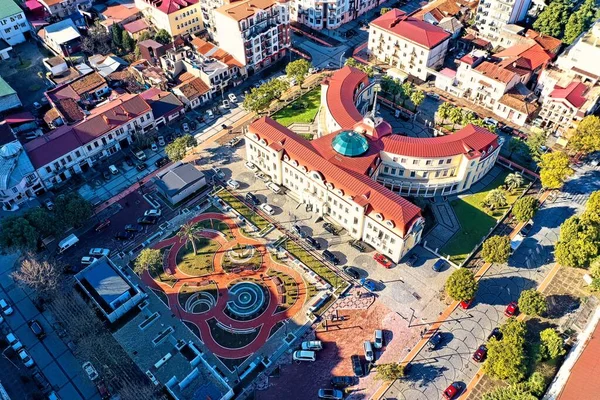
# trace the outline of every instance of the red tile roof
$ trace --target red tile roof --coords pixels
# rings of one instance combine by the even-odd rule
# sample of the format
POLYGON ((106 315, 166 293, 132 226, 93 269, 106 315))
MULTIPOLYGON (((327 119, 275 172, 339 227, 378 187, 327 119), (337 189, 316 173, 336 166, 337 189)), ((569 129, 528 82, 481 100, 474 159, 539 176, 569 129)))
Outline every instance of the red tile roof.
POLYGON ((498 137, 484 128, 473 125, 467 125, 456 133, 449 135, 432 138, 419 138, 396 135, 389 136, 382 138, 383 150, 394 154, 420 158, 436 158, 449 157, 463 154, 469 157, 475 157, 480 155, 483 150, 487 152, 492 145, 494 149, 498 147, 498 137))
POLYGON ((326 100, 329 111, 336 122, 344 129, 350 129, 358 122, 362 120, 363 116, 357 109, 354 102, 357 89, 362 82, 366 86, 369 82, 367 74, 357 68, 346 66, 335 72, 329 79, 324 82, 328 87, 326 94, 326 100))
POLYGON ((385 14, 372 21, 371 24, 424 47, 431 49, 448 39, 451 35, 441 28, 421 20, 408 15, 403 11, 396 9, 392 9, 385 14))
POLYGON ((236 60, 232 55, 220 48, 200 38, 196 37, 190 42, 195 48, 197 52, 203 55, 212 57, 226 64, 230 67, 235 66, 242 68, 243 64, 236 60))
POLYGON ((536 43, 532 44, 523 44, 512 46, 498 53, 494 54, 495 57, 513 59, 517 58, 525 62, 523 65, 530 69, 532 71, 534 71, 545 64, 552 60, 553 55, 545 50, 541 45, 536 43))
POLYGON ((147 3, 154 6, 154 8, 158 9, 164 13, 169 14, 179 11, 185 8, 198 3, 199 0, 166 0, 150 1, 146 0, 147 3))
POLYGON ((264 117, 253 122, 248 128, 248 132, 257 135, 260 139, 264 139, 268 144, 277 143, 290 158, 296 160, 299 164, 304 166, 310 171, 318 171, 326 182, 330 183, 337 189, 342 190, 344 194, 352 197, 355 202, 366 206, 366 214, 374 216, 377 212, 381 214, 385 220, 391 220, 404 237, 411 225, 420 215, 420 209, 410 202, 364 175, 351 171, 343 169, 326 159, 315 149, 311 143, 268 117, 264 117))
POLYGON ((144 19, 138 19, 138 20, 125 24, 123 27, 125 30, 131 33, 137 33, 144 30, 149 28, 149 26, 144 19))
POLYGON ((586 101, 584 94, 587 90, 587 86, 582 83, 578 81, 574 81, 564 88, 557 85, 556 84, 553 90, 548 97, 555 99, 565 99, 572 105, 576 108, 583 106, 586 101))
POLYGON ((40 168, 58 159, 68 153, 75 150, 81 146, 81 142, 75 133, 73 127, 64 125, 58 128, 41 137, 35 139, 23 145, 33 165, 36 169, 40 168))
POLYGON ((331 142, 336 137, 338 132, 336 132, 321 137, 310 142, 311 146, 325 159, 341 168, 353 171, 360 174, 367 174, 368 168, 374 166, 376 161, 379 157, 381 146, 379 141, 370 141, 368 151, 359 157, 347 157, 340 154, 333 149, 331 142))
POLYGON ((508 69, 502 68, 502 66, 486 61, 484 61, 476 67, 475 66, 474 70, 490 78, 504 83, 508 83, 514 78, 516 74, 508 69))
POLYGON ((186 80, 175 88, 180 90, 183 95, 189 100, 192 100, 200 97, 211 89, 198 77, 193 77, 193 78, 186 80))

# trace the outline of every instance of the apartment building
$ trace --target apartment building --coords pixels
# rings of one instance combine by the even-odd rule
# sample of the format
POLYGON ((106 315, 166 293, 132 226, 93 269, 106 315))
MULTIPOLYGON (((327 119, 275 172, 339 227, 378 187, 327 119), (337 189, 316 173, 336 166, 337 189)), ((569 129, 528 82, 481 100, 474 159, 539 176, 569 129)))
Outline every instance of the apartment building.
POLYGON ((290 11, 291 20, 305 25, 315 30, 330 29, 337 29, 342 25, 355 19, 377 6, 385 2, 381 0, 330 0, 326 1, 312 0, 291 0, 290 11))
POLYGON ((477 10, 475 25, 479 28, 479 37, 483 38, 491 42, 494 46, 501 45, 501 39, 503 35, 503 28, 509 24, 514 24, 524 19, 531 3, 531 0, 480 0, 477 10))
POLYGON ((204 104, 212 98, 212 95, 209 86, 200 78, 187 73, 186 73, 182 77, 183 82, 173 88, 172 91, 186 107, 186 109, 194 109, 204 104))
POLYGON ((31 30, 30 25, 25 17, 23 10, 12 0, 3 0, 0 9, 0 39, 4 39, 11 46, 21 43, 25 41, 25 34, 31 30))
POLYGON ((39 0, 39 2, 46 10, 49 15, 52 16, 63 18, 75 13, 76 13, 80 10, 89 10, 92 5, 92 0, 39 0))
POLYGON ((555 63, 558 68, 575 76, 582 80, 597 82, 600 78, 600 49, 600 20, 598 20, 589 30, 578 37, 558 58, 555 63))
POLYGON ((149 22, 158 30, 164 29, 173 37, 178 35, 199 33, 203 30, 201 6, 201 0, 135 0, 135 4, 149 22))
POLYGON ((290 24, 289 4, 284 0, 244 0, 221 6, 215 11, 214 16, 216 31, 216 40, 224 51, 230 54, 244 66, 249 74, 253 73, 284 57, 290 49, 290 24))
POLYGON ((369 28, 368 51, 378 60, 422 80, 426 80, 431 71, 443 65, 451 35, 443 29, 420 19, 409 16, 399 9, 393 9, 372 21, 369 28))
POLYGON ((202 0, 200 3, 202 20, 204 28, 209 36, 211 40, 216 41, 216 28, 214 16, 216 9, 224 5, 224 4, 228 4, 234 1, 226 0, 202 0))

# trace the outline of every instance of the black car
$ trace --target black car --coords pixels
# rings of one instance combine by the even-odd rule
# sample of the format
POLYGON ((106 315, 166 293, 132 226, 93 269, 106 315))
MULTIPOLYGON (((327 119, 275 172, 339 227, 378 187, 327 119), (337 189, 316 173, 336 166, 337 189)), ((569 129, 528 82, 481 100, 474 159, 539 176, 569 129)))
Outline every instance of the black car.
POLYGON ((307 236, 305 232, 302 231, 301 227, 297 225, 293 225, 292 228, 295 233, 302 238, 304 238, 307 236))
POLYGON ((40 339, 41 339, 45 336, 45 332, 43 328, 38 321, 34 319, 29 321, 28 324, 29 327, 34 334, 34 335, 40 339))
POLYGON ((134 166, 134 163, 132 159, 130 158, 132 157, 126 156, 124 159, 125 163, 129 166, 134 166))
POLYGON ((155 166, 158 168, 160 168, 169 163, 169 161, 167 157, 161 157, 155 162, 155 166))
POLYGON ((359 279, 360 277, 359 271, 354 268, 348 266, 343 268, 343 272, 350 277, 354 279, 359 279))
POLYGON ((99 222, 94 226, 94 230, 97 232, 99 232, 103 230, 108 227, 111 223, 112 222, 108 219, 106 219, 99 222))
POLYGON ((353 371, 356 377, 360 377, 364 376, 364 372, 363 368, 362 363, 359 356, 357 355, 352 355, 351 358, 352 365, 353 371))
POLYGON ((348 376, 337 376, 331 378, 331 385, 336 388, 345 388, 349 386, 355 385, 355 381, 354 377, 348 376))
POLYGON ((353 240, 355 241, 350 242, 350 246, 361 252, 365 252, 365 248, 363 244, 358 240, 353 240))
POLYGON ((229 129, 227 128, 229 127, 225 124, 221 124, 221 128, 225 130, 229 129))
POLYGON ((442 340, 442 336, 441 332, 436 332, 429 340, 427 344, 428 351, 432 351, 436 349, 441 342, 442 340))
POLYGON ((124 229, 126 230, 124 231, 134 232, 138 232, 142 230, 143 228, 137 225, 133 224, 127 224, 124 229))
POLYGON ((304 238, 306 242, 314 248, 318 250, 322 249, 321 248, 321 246, 318 241, 313 238, 314 237, 307 236, 304 238))
POLYGON ((323 228, 328 232, 334 235, 338 235, 338 233, 334 226, 330 223, 326 222, 325 224, 324 222, 323 228))
POLYGON ((138 217, 137 222, 138 224, 147 225, 156 224, 158 219, 158 217, 156 216, 144 216, 139 218, 138 217))
POLYGON ((123 241, 132 239, 134 237, 134 233, 130 231, 121 231, 123 232, 119 232, 115 235, 115 239, 123 241))
POLYGON ((143 163, 139 163, 136 167, 138 171, 142 171, 146 169, 147 168, 147 164, 142 162, 143 163))
POLYGON ((248 192, 245 197, 246 201, 250 202, 251 203, 256 206, 260 204, 260 202, 256 196, 253 193, 249 192, 248 192))
POLYGON ((107 181, 111 179, 111 174, 107 171, 103 171, 102 174, 104 179, 107 180, 107 181))
POLYGON ((502 334, 499 328, 497 327, 495 327, 488 336, 487 338, 488 342, 491 338, 496 338, 496 340, 501 340, 502 338, 502 334))
POLYGON ((418 260, 418 256, 415 254, 413 254, 407 259, 406 264, 410 267, 414 267, 414 266, 418 260))
POLYGON ((505 125, 498 129, 502 132, 508 134, 512 134, 513 132, 513 128, 507 125, 505 125))
POLYGON ((331 252, 328 250, 324 250, 322 254, 325 259, 330 262, 336 266, 340 263, 339 259, 331 252))

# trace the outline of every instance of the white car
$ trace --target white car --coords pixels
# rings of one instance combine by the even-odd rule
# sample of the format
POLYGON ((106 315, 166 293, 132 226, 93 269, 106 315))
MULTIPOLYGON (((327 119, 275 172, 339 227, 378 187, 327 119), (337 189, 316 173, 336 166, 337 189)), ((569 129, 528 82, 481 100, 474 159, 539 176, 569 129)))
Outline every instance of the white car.
POLYGON ((13 310, 11 306, 7 303, 5 299, 0 299, 0 309, 1 309, 3 314, 5 315, 9 315, 13 314, 13 310))
POLYGON ((182 126, 183 131, 186 133, 188 133, 190 130, 188 123, 183 123, 182 126))
POLYGON ((237 96, 236 98, 235 94, 231 93, 229 94, 228 95, 229 101, 233 103, 236 103, 237 101, 237 96))
POLYGON ((231 179, 226 182, 227 186, 235 190, 239 189, 240 185, 236 180, 231 179))
POLYGON ((110 250, 105 248, 91 248, 88 255, 96 257, 109 256, 110 252, 110 250))
POLYGON ((222 102, 222 104, 223 108, 228 109, 229 109, 230 105, 229 100, 224 99, 222 102))
POLYGON ((314 362, 316 359, 316 355, 314 351, 310 351, 298 350, 300 351, 295 351, 293 354, 293 360, 296 361, 309 361, 314 362))
POLYGON ((218 167, 212 167, 211 170, 221 179, 223 179, 225 176, 224 172, 218 167))
POLYGON ((266 183, 267 182, 270 180, 269 176, 264 173, 260 171, 256 171, 258 172, 255 172, 255 177, 261 180, 266 183))
POLYGON ((158 217, 162 215, 162 210, 158 209, 151 209, 144 212, 144 216, 151 216, 158 217))
POLYGON ((157 150, 158 152, 158 147, 156 143, 152 143, 151 146, 151 150, 156 152, 157 150))
POLYGON ((260 209, 264 211, 266 213, 270 215, 273 215, 274 213, 274 209, 269 205, 265 203, 260 205, 260 209))
POLYGON ((266 184, 266 187, 272 191, 273 193, 278 194, 282 193, 282 188, 278 185, 272 182, 270 182, 266 184))
POLYGON ((92 362, 86 361, 82 366, 88 377, 91 381, 95 381, 99 376, 98 373, 94 367, 91 363, 92 362))
POLYGON ((212 111, 211 110, 207 110, 206 113, 207 118, 206 119, 208 120, 212 120, 214 117, 214 115, 212 111))
POLYGON ((23 362, 26 367, 30 368, 34 366, 35 364, 34 360, 32 359, 26 351, 25 349, 21 349, 18 353, 18 354, 20 358, 23 362))
POLYGON ((164 137, 165 136, 159 136, 157 137, 159 146, 163 147, 163 146, 167 145, 166 144, 164 137))
POLYGON ((89 265, 96 261, 97 259, 97 258, 89 256, 85 256, 81 258, 81 264, 85 265, 89 265))
POLYGON ((17 351, 23 347, 22 343, 18 340, 18 338, 12 333, 10 333, 6 335, 6 339, 9 345, 10 346, 11 346, 14 351, 17 351))
POLYGON ((250 169, 252 171, 256 171, 257 169, 257 168, 253 163, 249 162, 245 162, 245 164, 246 168, 250 169))

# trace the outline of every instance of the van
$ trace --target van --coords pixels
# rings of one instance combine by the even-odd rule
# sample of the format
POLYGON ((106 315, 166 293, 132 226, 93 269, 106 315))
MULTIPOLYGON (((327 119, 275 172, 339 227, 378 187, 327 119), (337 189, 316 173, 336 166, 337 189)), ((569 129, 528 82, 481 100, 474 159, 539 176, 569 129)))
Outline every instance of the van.
POLYGON ((384 343, 383 334, 382 330, 375 330, 374 335, 374 346, 376 349, 380 349, 382 348, 384 343))
POLYGON ((58 243, 58 249, 59 253, 61 253, 73 246, 79 241, 78 237, 74 234, 71 234, 58 243))
POLYGON ((305 341, 301 343, 301 346, 302 350, 317 351, 321 350, 323 349, 322 342, 319 340, 315 340, 311 341, 305 341))
POLYGON ((363 345, 364 349, 365 359, 370 362, 373 362, 374 360, 374 354, 372 345, 370 341, 364 341, 363 345))
POLYGON ((314 351, 298 350, 293 353, 293 360, 298 361, 309 361, 313 362, 316 361, 316 354, 314 351))
POLYGON ((119 171, 114 165, 110 165, 109 167, 109 171, 110 171, 112 175, 116 175, 120 172, 119 171))
POLYGON ((277 194, 281 194, 282 192, 282 190, 280 186, 272 182, 270 182, 266 184, 267 188, 270 189, 273 193, 277 194))
POLYGON ((143 150, 140 150, 136 152, 135 151, 134 156, 140 161, 144 161, 146 160, 146 156, 143 150))
POLYGON ((339 264, 339 260, 333 253, 328 250, 324 250, 322 254, 325 259, 330 262, 336 266, 339 264))

